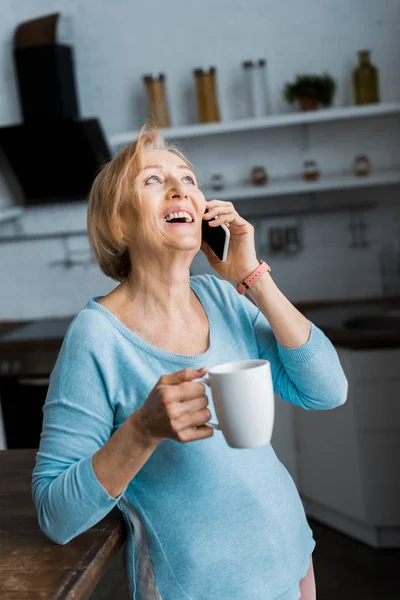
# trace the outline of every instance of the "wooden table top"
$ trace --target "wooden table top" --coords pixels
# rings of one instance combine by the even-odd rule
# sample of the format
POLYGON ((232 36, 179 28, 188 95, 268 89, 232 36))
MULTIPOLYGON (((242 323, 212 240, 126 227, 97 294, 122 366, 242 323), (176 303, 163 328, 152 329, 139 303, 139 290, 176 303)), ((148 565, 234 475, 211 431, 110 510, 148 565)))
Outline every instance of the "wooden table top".
POLYGON ((89 598, 112 558, 122 548, 124 541, 123 517, 116 507, 98 524, 63 546, 55 544, 42 533, 37 522, 36 511, 31 495, 31 476, 35 461, 36 450, 0 450, 0 600, 79 600, 89 598))

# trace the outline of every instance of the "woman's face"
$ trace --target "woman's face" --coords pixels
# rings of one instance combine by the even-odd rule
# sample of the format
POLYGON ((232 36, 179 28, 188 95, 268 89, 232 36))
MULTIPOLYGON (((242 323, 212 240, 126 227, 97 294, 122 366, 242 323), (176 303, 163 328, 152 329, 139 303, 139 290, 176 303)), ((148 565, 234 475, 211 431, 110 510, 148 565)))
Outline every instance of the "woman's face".
POLYGON ((201 244, 202 221, 206 206, 205 197, 198 187, 196 176, 180 157, 168 151, 162 150, 145 150, 143 156, 143 166, 136 179, 137 195, 134 208, 135 222, 133 239, 140 241, 140 247, 168 246, 183 249, 199 249, 201 244), (168 223, 165 218, 169 212, 182 212, 186 210, 191 216, 194 221, 182 223, 168 223))

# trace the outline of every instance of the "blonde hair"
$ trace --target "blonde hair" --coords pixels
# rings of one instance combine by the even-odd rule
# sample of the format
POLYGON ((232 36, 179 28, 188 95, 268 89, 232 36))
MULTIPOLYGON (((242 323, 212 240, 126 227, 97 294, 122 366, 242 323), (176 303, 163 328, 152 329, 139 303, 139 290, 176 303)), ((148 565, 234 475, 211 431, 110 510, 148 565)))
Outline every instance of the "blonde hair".
POLYGON ((164 150, 174 153, 193 169, 192 165, 176 145, 167 143, 156 126, 149 124, 145 124, 140 131, 138 137, 135 141, 124 148, 109 162, 100 171, 93 182, 89 196, 87 216, 87 226, 90 245, 102 272, 107 276, 117 281, 122 282, 128 277, 131 269, 131 263, 128 245, 120 226, 122 208, 127 205, 131 207, 137 194, 136 179, 142 167, 143 155, 144 150, 164 150))

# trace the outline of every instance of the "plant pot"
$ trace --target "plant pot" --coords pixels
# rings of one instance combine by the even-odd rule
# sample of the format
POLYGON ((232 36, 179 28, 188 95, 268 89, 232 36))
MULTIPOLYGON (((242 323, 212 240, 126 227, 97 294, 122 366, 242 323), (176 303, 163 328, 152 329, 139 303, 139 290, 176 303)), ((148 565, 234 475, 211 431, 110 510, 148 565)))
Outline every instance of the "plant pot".
POLYGON ((315 97, 311 96, 303 96, 298 99, 301 109, 304 111, 316 110, 317 108, 317 101, 315 97))

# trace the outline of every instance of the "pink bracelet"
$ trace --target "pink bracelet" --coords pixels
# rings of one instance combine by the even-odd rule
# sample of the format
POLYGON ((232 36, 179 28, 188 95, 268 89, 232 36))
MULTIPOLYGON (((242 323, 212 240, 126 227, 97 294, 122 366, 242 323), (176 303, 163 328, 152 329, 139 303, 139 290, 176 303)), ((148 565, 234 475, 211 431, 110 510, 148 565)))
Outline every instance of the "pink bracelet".
POLYGON ((262 260, 257 261, 260 263, 258 267, 236 287, 238 293, 243 294, 251 287, 252 287, 257 280, 266 272, 271 272, 270 266, 262 260))

